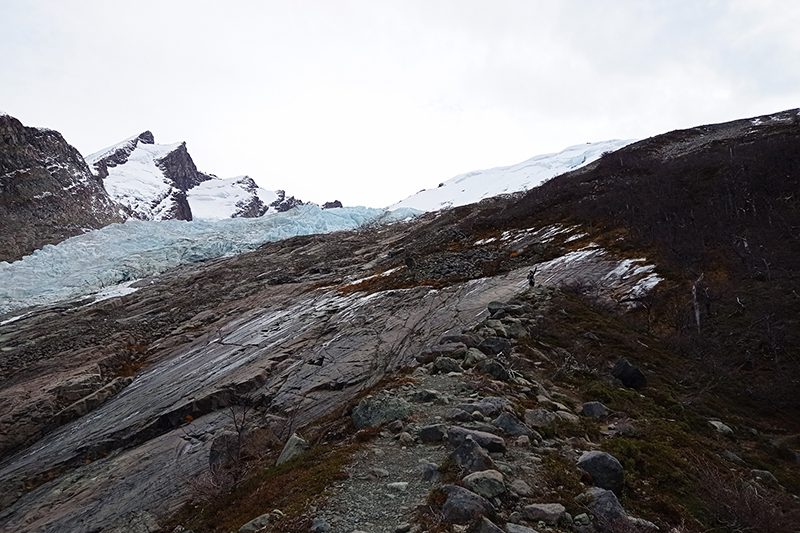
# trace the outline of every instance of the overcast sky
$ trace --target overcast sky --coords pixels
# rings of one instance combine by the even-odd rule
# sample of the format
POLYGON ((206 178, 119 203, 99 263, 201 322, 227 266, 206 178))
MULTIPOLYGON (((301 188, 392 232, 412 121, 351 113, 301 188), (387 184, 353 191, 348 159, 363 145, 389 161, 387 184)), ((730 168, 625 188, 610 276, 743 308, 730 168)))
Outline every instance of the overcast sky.
POLYGON ((642 138, 672 129, 766 113, 800 106, 800 7, 798 0, 534 1, 381 1, 178 1, 0 0, 0 108, 27 124, 54 128, 85 155, 149 128, 160 143, 184 140, 200 169, 225 177, 248 174, 268 189, 282 188, 302 199, 320 202, 338 198, 348 205, 386 205, 462 172, 513 163, 574 144, 614 138, 642 138))

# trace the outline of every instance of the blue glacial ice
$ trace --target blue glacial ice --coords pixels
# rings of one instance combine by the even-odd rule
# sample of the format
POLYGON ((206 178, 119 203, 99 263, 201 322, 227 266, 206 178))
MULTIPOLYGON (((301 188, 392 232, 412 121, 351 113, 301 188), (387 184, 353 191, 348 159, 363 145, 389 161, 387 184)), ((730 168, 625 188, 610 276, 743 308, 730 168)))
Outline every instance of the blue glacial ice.
POLYGON ((420 212, 405 208, 392 211, 361 207, 322 210, 315 205, 304 205, 286 212, 254 218, 184 221, 131 221, 115 224, 68 239, 56 245, 48 245, 13 263, 0 262, 0 316, 28 307, 45 305, 95 294, 120 284, 160 273, 180 265, 252 251, 264 243, 298 236, 356 229, 370 224, 394 222, 415 216, 420 212))

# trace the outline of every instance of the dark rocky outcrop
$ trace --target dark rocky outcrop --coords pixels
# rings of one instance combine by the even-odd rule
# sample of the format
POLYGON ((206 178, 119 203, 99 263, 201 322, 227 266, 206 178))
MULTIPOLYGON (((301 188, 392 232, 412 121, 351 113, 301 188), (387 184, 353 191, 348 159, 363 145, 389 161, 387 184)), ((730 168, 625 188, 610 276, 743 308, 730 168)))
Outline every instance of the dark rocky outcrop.
POLYGON ((296 198, 294 196, 286 197, 286 194, 284 190, 276 190, 275 192, 279 197, 269 205, 279 212, 284 212, 289 210, 300 205, 304 205, 303 201, 296 198))
POLYGON ((122 221, 126 214, 123 208, 111 200, 103 187, 102 180, 92 174, 82 156, 57 131, 24 126, 19 120, 7 115, 0 115, 0 237, 0 261, 13 261, 47 244, 53 244, 91 228, 100 228, 110 223, 122 221))
POLYGON ((339 200, 335 200, 330 202, 326 202, 322 205, 322 209, 342 208, 344 206, 343 205, 339 200))

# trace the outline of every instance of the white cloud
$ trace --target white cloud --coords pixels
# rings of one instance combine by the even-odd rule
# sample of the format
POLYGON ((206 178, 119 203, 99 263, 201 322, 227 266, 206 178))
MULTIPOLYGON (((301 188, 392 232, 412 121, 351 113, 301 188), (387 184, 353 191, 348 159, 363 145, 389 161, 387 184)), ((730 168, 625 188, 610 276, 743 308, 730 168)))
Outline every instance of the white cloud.
POLYGON ((162 143, 185 139, 200 167, 224 176, 248 173, 268 188, 280 187, 309 200, 384 205, 460 172, 515 162, 584 141, 647 136, 675 128, 769 112, 800 105, 800 69, 795 68, 800 52, 800 5, 792 0, 678 1, 401 1, 212 2, 195 0, 127 2, 41 0, 0 5, 0 17, 5 21, 0 47, 4 63, 0 80, 0 103, 25 122, 56 128, 85 153, 149 128, 162 143))

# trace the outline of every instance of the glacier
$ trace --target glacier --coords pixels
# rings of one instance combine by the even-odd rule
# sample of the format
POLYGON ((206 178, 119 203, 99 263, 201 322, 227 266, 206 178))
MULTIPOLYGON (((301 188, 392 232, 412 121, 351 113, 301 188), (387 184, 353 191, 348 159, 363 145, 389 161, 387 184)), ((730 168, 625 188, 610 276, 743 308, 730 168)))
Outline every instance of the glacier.
POLYGON ((298 236, 356 229, 373 224, 390 223, 413 218, 421 212, 407 208, 391 210, 362 207, 323 209, 313 204, 300 206, 283 213, 275 213, 256 218, 183 221, 174 220, 156 221, 131 220, 111 225, 66 240, 56 245, 48 245, 17 261, 0 263, 0 316, 33 306, 41 306, 89 296, 115 286, 157 274, 181 265, 252 251, 264 243, 298 236))
POLYGON ((476 203, 483 199, 499 195, 525 191, 540 185, 549 179, 589 164, 598 159, 605 153, 615 151, 633 142, 633 140, 608 140, 571 146, 557 153, 539 155, 515 165, 475 171, 460 175, 443 182, 436 189, 426 189, 390 206, 389 209, 412 208, 424 211, 433 211, 476 203))

